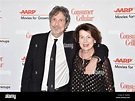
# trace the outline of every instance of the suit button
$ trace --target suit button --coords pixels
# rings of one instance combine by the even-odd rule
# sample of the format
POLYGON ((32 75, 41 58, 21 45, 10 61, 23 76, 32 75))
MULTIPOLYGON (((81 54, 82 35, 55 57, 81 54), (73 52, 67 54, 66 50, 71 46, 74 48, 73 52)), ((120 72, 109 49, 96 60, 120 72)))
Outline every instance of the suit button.
POLYGON ((39 45, 35 44, 35 48, 36 47, 39 45))
POLYGON ((37 71, 35 71, 35 74, 37 74, 37 71))

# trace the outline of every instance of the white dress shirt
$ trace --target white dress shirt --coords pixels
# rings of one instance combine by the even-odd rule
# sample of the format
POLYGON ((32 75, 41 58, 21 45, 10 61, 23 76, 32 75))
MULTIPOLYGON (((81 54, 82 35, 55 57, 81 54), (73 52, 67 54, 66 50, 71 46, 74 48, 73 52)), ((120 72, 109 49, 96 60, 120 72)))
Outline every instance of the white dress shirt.
MULTIPOLYGON (((56 58, 55 73, 55 88, 58 88, 65 85, 69 82, 69 69, 67 63, 65 52, 63 42, 63 33, 58 39, 57 37, 58 41, 56 43, 57 48, 56 53, 56 58)), ((50 33, 48 37, 47 48, 46 46, 47 50, 46 48, 45 64, 44 74, 43 79, 42 86, 41 90, 47 90, 47 82, 48 78, 49 68, 50 59, 51 51, 54 41, 55 37, 50 33)))

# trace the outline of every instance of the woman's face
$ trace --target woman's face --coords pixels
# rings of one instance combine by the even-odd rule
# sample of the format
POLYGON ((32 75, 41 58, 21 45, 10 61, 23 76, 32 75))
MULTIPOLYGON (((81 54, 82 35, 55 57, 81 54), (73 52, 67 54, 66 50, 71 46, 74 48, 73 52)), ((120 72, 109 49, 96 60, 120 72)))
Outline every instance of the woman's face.
POLYGON ((91 50, 89 49, 93 48, 94 43, 95 39, 91 36, 91 32, 90 31, 80 30, 79 33, 79 43, 81 48, 86 51, 91 50))

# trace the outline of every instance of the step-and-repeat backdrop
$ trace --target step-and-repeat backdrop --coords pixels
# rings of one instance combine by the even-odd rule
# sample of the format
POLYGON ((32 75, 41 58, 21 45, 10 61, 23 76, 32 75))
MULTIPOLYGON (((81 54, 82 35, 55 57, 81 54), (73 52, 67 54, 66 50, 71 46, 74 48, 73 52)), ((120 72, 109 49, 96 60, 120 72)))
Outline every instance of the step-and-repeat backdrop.
POLYGON ((135 92, 135 34, 135 0, 0 0, 0 91, 5 92, 9 91, 16 92, 20 92, 20 89, 22 73, 30 40, 32 35, 40 33, 48 32, 50 30, 49 25, 48 15, 52 8, 57 5, 64 6, 68 8, 71 16, 71 21, 67 31, 74 30, 77 25, 81 24, 86 22, 91 23, 97 26, 101 32, 103 38, 102 43, 107 45, 109 49, 109 57, 111 62, 113 73, 116 91, 119 92, 135 92))

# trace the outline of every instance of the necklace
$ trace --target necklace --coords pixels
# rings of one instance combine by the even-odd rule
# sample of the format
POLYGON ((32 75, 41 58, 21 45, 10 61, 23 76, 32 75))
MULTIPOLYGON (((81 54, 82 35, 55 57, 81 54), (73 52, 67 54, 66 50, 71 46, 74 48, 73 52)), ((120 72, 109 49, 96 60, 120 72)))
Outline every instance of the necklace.
POLYGON ((85 64, 85 60, 89 60, 93 57, 91 55, 90 57, 86 59, 82 58, 82 64, 84 65, 85 64))
MULTIPOLYGON (((80 52, 80 56, 82 60, 82 64, 84 67, 85 61, 86 60, 90 60, 92 58, 91 54, 88 58, 84 58, 83 55, 83 50, 81 48, 80 52)), ((85 55, 89 55, 87 51, 85 54, 85 55)))

